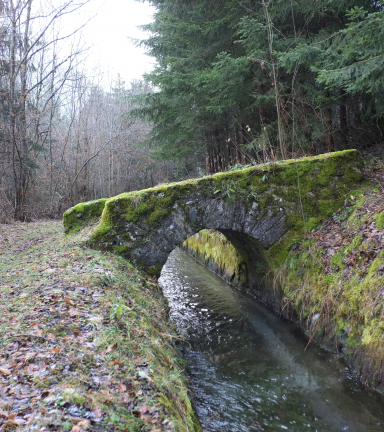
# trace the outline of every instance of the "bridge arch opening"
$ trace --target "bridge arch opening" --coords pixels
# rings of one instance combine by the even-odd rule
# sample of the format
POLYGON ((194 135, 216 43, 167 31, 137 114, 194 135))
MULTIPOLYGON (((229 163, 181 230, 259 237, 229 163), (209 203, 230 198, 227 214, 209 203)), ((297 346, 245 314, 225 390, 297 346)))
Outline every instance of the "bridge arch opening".
POLYGON ((264 255, 264 249, 262 245, 250 237, 242 233, 230 230, 222 230, 204 229, 193 235, 183 242, 179 247, 202 264, 226 281, 235 287, 277 308, 280 303, 280 292, 278 287, 274 285, 272 272, 264 255))

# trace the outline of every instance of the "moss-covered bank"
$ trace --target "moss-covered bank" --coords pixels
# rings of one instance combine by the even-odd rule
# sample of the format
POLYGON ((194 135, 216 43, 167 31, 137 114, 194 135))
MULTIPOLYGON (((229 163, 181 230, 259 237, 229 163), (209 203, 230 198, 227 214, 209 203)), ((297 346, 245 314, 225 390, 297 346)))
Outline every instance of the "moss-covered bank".
POLYGON ((306 236, 305 240, 290 251, 287 261, 280 273, 281 281, 285 292, 284 306, 291 315, 295 315, 310 338, 336 351, 341 351, 357 371, 363 382, 374 388, 384 391, 384 232, 381 222, 384 206, 384 194, 368 190, 359 198, 356 204, 348 208, 344 207, 330 219, 306 236))
MULTIPOLYGON (((316 342, 336 352, 342 352, 358 373, 363 383, 384 392, 384 194, 367 185, 360 192, 358 197, 349 195, 342 207, 316 229, 308 231, 304 239, 291 245, 287 259, 282 267, 274 269, 274 283, 281 286, 280 312, 285 316, 298 322, 309 338, 310 342, 316 342)), ((229 262, 228 273, 233 274, 233 269, 239 266, 239 257, 236 251, 222 234, 206 230, 184 242, 184 249, 191 254, 206 257, 206 263, 213 270, 220 267, 220 273, 225 273, 225 267, 229 262)))
POLYGON ((91 223, 96 220, 100 218, 104 209, 107 199, 103 198, 101 199, 92 201, 84 203, 80 203, 69 209, 64 213, 63 218, 63 223, 66 233, 72 231, 76 231, 82 227, 91 223))

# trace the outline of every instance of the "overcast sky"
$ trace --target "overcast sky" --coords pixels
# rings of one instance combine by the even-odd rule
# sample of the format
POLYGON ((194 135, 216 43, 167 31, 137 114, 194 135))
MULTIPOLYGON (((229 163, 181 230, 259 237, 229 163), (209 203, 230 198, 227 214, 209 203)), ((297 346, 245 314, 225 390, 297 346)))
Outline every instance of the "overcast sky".
POLYGON ((138 29, 137 26, 150 23, 155 10, 146 3, 130 0, 92 0, 78 11, 68 16, 66 26, 79 26, 92 17, 91 21, 87 23, 82 31, 85 44, 92 47, 87 60, 88 67, 92 68, 98 64, 101 70, 105 73, 104 84, 110 79, 115 79, 119 73, 128 85, 134 79, 140 79, 144 73, 151 70, 154 59, 146 55, 144 49, 135 47, 129 38, 142 39, 146 37, 146 33, 138 29))

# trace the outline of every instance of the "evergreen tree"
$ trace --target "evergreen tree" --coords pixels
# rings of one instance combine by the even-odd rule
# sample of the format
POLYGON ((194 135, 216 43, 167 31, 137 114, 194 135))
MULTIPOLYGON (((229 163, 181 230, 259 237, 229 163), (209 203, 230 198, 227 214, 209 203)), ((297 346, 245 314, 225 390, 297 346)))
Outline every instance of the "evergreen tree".
POLYGON ((157 9, 154 22, 145 28, 153 34, 145 43, 151 55, 157 59, 157 68, 146 77, 157 91, 144 97, 138 114, 146 116, 153 124, 152 142, 161 148, 161 156, 201 164, 205 158, 206 173, 221 171, 237 163, 246 163, 339 149, 354 145, 354 131, 362 121, 369 121, 360 112, 361 105, 369 109, 368 113, 378 116, 381 109, 382 33, 382 12, 377 3, 369 0, 273 0, 257 2, 252 0, 150 0, 157 9))

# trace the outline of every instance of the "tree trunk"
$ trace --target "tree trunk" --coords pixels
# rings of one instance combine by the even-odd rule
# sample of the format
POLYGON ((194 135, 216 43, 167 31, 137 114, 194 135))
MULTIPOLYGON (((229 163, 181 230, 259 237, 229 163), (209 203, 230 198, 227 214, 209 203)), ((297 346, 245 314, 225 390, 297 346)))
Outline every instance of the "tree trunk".
MULTIPOLYGON (((334 151, 334 140, 332 128, 332 109, 329 102, 326 102, 326 106, 324 111, 325 115, 325 124, 327 131, 327 152, 330 152, 334 151)), ((327 90, 324 95, 326 100, 330 98, 330 94, 327 90)))
POLYGON ((348 136, 347 117, 346 96, 345 90, 341 89, 340 91, 341 95, 339 108, 340 114, 340 122, 341 142, 344 150, 348 145, 348 136))
POLYGON ((278 65, 275 61, 273 54, 274 28, 271 20, 268 8, 269 8, 270 3, 266 4, 265 0, 262 0, 262 4, 265 18, 266 22, 268 41, 268 47, 272 69, 272 74, 273 82, 272 84, 274 88, 276 109, 278 125, 278 134, 281 157, 284 159, 286 158, 286 151, 285 136, 284 132, 282 115, 280 105, 280 98, 278 82, 278 65))
POLYGON ((214 174, 215 173, 214 156, 213 151, 211 148, 209 152, 210 166, 210 170, 211 174, 214 174))
POLYGON ((239 132, 237 129, 235 132, 235 139, 236 157, 236 164, 240 164, 241 162, 241 153, 239 147, 239 132))
POLYGON ((218 155, 217 148, 216 145, 213 149, 214 161, 214 173, 218 173, 219 172, 218 159, 218 155))
MULTIPOLYGON (((326 100, 326 105, 324 110, 325 118, 325 124, 327 131, 327 151, 330 152, 334 150, 334 140, 332 128, 332 109, 329 102, 327 101, 330 97, 330 95, 328 91, 324 92, 324 96, 326 100)), ((323 29, 325 28, 325 19, 324 15, 321 15, 320 20, 320 28, 323 29)))
POLYGON ((226 141, 227 159, 227 163, 228 167, 231 167, 233 163, 232 158, 231 147, 230 143, 230 139, 228 126, 227 123, 225 128, 226 134, 226 141))
POLYGON ((218 129, 216 129, 214 133, 215 137, 215 141, 217 156, 217 165, 218 171, 216 172, 222 172, 223 170, 223 161, 220 142, 220 137, 218 129))
POLYGON ((246 163, 246 153, 245 146, 246 142, 244 130, 244 126, 242 123, 242 127, 240 131, 240 138, 242 146, 240 153, 240 159, 242 164, 245 165, 246 163))
POLYGON ((209 175, 211 174, 210 162, 209 153, 207 149, 206 152, 205 158, 206 168, 206 174, 209 175))

